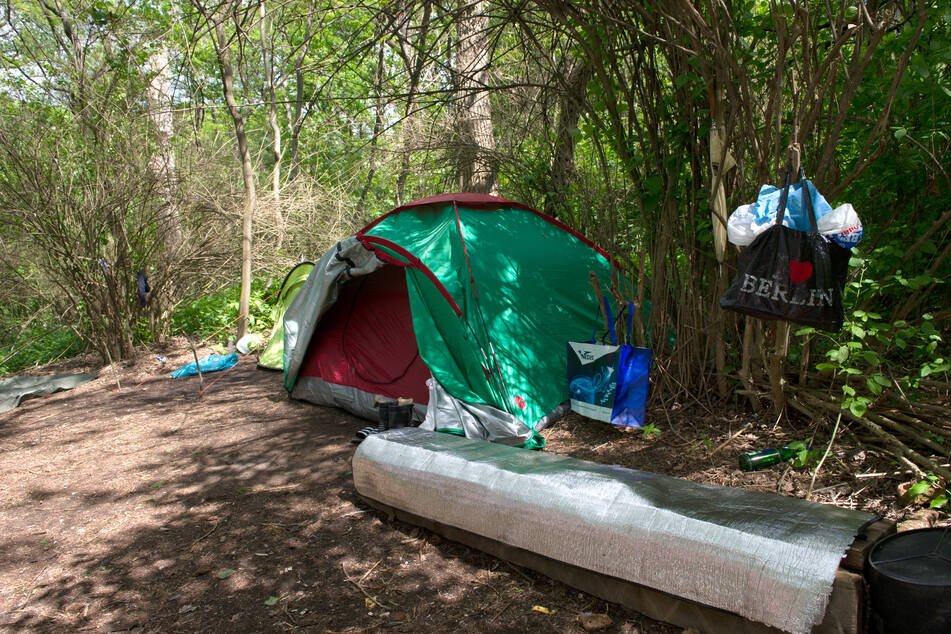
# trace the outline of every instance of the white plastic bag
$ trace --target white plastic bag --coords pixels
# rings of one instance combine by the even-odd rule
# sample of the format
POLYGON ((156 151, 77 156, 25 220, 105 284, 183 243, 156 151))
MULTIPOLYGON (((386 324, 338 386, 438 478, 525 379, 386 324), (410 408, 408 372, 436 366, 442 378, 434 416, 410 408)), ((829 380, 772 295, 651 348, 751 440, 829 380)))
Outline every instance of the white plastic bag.
MULTIPOLYGON (((818 231, 841 246, 850 249, 859 243, 863 237, 863 227, 859 218, 852 205, 846 202, 817 219, 818 231)), ((775 210, 772 216, 757 214, 758 209, 756 203, 739 206, 730 216, 727 223, 728 242, 738 246, 748 246, 759 235, 773 224, 775 216, 775 210)), ((784 218, 784 225, 790 226, 789 218, 784 218)))
POLYGON ((817 224, 818 231, 843 247, 850 249, 858 244, 863 237, 863 227, 856 212, 851 204, 845 203, 818 219, 817 224))
POLYGON ((746 246, 750 244, 756 236, 758 232, 754 232, 754 220, 755 218, 752 212, 753 204, 739 206, 729 217, 727 223, 727 234, 729 242, 738 246, 746 246))

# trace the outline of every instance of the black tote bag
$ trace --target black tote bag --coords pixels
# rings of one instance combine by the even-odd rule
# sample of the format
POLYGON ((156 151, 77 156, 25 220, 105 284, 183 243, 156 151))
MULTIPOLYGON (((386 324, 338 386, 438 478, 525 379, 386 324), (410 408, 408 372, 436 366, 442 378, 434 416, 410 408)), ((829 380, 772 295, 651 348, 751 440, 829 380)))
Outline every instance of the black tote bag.
POLYGON ((736 280, 720 300, 720 307, 768 320, 780 319, 829 331, 840 331, 843 321, 842 295, 848 272, 849 250, 841 247, 818 232, 812 201, 807 189, 804 172, 800 170, 803 187, 804 210, 809 218, 810 232, 799 231, 782 225, 792 174, 788 171, 778 205, 775 223, 739 254, 736 280))

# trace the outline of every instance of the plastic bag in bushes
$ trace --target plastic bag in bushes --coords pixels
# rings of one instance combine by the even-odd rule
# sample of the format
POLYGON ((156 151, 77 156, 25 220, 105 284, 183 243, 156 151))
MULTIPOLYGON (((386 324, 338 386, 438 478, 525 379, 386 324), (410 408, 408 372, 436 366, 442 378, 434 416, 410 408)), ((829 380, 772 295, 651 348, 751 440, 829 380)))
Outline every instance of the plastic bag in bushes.
POLYGON ((628 345, 608 345, 593 343, 567 342, 567 375, 571 408, 584 416, 621 426, 642 427, 645 421, 652 350, 628 345))

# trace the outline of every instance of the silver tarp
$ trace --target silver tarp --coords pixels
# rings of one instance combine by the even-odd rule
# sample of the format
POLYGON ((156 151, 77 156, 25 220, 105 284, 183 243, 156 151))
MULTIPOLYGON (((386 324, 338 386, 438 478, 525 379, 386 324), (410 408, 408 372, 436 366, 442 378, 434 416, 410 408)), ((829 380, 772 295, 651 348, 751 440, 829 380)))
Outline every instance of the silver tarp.
MULTIPOLYGON (((471 403, 456 398, 449 394, 436 379, 432 378, 427 381, 429 400, 425 415, 425 419, 419 428, 431 431, 440 430, 456 430, 463 433, 468 438, 483 440, 516 446, 524 445, 533 435, 533 429, 516 417, 499 409, 483 403, 471 403)), ((561 404, 535 425, 535 431, 540 431, 552 422, 565 416, 568 410, 567 404, 561 404)))
POLYGON ((558 560, 737 614, 793 633, 807 632, 822 620, 838 563, 860 528, 875 516, 778 495, 698 484, 675 478, 412 428, 370 436, 359 447, 352 460, 355 489, 365 497, 414 514, 558 560))

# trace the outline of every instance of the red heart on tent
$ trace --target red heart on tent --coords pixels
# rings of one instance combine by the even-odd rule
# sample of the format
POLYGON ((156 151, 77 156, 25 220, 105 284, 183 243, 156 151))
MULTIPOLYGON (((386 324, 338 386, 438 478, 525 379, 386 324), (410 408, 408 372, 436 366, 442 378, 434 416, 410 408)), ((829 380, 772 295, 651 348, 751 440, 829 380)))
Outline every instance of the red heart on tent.
POLYGON ((813 272, 813 266, 811 262, 790 261, 789 268, 790 277, 794 284, 798 284, 810 278, 813 272))

